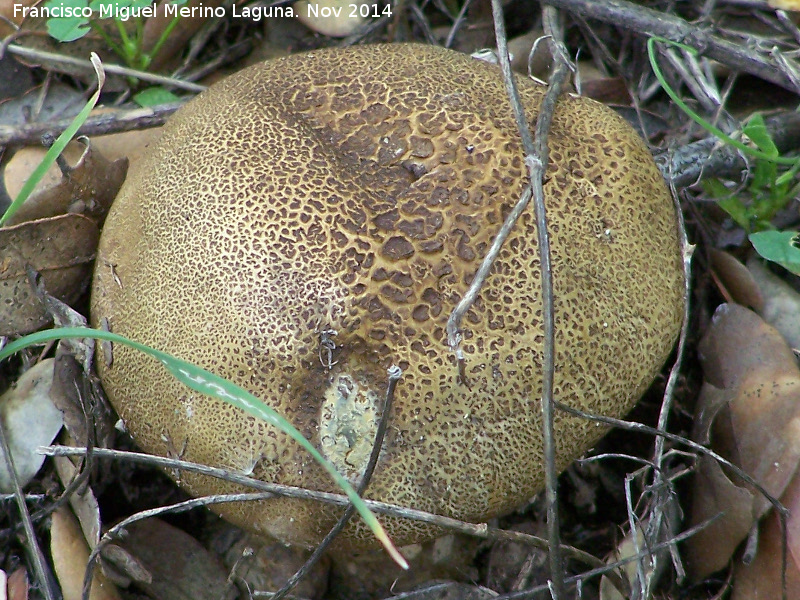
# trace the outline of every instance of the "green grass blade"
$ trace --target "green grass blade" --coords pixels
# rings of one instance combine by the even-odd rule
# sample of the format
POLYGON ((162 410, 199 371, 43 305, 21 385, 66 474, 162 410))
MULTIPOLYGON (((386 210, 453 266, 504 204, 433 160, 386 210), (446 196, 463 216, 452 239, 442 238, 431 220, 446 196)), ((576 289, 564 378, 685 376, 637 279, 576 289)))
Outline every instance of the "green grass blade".
POLYGON ((98 81, 97 90, 67 128, 49 149, 44 158, 25 183, 16 198, 0 218, 0 226, 3 226, 27 199, 53 163, 86 120, 96 104, 105 81, 105 73, 99 58, 95 53, 91 53, 91 61, 95 68, 98 81))
POLYGON ((54 340, 66 338, 92 338, 127 345, 159 360, 174 377, 192 389, 227 402, 277 427, 297 442, 315 458, 327 471, 348 497, 367 525, 392 557, 402 568, 407 569, 408 564, 393 544, 373 513, 367 507, 350 484, 316 449, 306 438, 284 418, 253 395, 232 383, 184 360, 110 332, 81 327, 70 327, 36 332, 13 342, 0 351, 0 361, 28 346, 54 340))
POLYGON ((726 143, 756 158, 784 165, 794 165, 798 162, 798 158, 788 158, 777 156, 772 156, 760 150, 755 149, 741 142, 730 137, 721 130, 703 118, 689 107, 668 84, 656 60, 655 43, 661 43, 680 48, 694 55, 698 54, 697 50, 687 45, 657 36, 651 36, 647 42, 647 47, 650 64, 659 83, 675 104, 693 120, 707 131, 726 143))

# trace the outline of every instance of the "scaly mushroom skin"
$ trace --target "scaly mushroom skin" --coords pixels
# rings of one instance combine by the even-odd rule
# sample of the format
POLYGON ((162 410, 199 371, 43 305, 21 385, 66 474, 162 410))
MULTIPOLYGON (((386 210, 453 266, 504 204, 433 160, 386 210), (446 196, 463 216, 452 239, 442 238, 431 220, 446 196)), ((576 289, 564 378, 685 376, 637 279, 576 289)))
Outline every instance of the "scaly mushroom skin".
MULTIPOLYGON (((540 426, 542 329, 539 260, 532 207, 518 221, 463 327, 467 382, 463 383, 445 337, 445 322, 470 282, 497 230, 522 192, 527 179, 519 141, 498 68, 452 51, 422 45, 388 45, 314 51, 253 66, 211 87, 173 116, 145 163, 130 174, 106 222, 98 254, 92 301, 93 323, 107 317, 112 330, 198 364, 252 391, 291 420, 351 481, 357 481, 369 453, 391 364, 403 368, 380 461, 366 495, 371 498, 475 522, 512 510, 538 491, 543 483, 540 426)), ((673 202, 645 145, 622 119, 600 104, 584 98, 564 97, 555 112, 545 188, 552 243, 556 336, 555 398, 583 410, 617 416, 629 410, 660 370, 678 334, 683 302, 683 270, 673 202)), ((117 344, 111 366, 97 360, 104 388, 136 441, 147 451, 227 468, 272 482, 337 492, 325 472, 287 436, 221 402, 187 390, 150 358, 117 344)), ((298 545, 317 543, 342 511, 310 501, 277 499, 215 508, 226 520, 298 545)), ((593 423, 557 415, 555 424, 560 468, 591 446, 604 431, 593 423)), ((401 545, 436 535, 436 529, 401 519, 382 518, 392 538, 401 545)), ((231 492, 237 487, 184 472, 179 481, 192 495, 231 492)), ((520 78, 519 86, 529 121, 534 122, 545 88, 520 78)), ((339 543, 354 549, 375 543, 357 518, 339 543)))

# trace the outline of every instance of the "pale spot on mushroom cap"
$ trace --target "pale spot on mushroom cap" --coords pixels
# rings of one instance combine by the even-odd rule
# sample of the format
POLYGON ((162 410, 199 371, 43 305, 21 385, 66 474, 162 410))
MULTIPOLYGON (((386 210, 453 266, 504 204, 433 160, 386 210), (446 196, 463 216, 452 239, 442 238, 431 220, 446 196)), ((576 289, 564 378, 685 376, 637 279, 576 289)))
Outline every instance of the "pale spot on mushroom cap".
MULTIPOLYGON (((257 65, 221 82, 173 116, 147 162, 131 173, 108 218, 99 251, 92 302, 93 322, 108 316, 112 330, 197 363, 249 389, 280 411, 320 448, 321 410, 332 382, 346 376, 377 395, 386 389, 386 368, 394 363, 403 369, 380 462, 367 493, 369 497, 477 522, 511 510, 534 494, 543 483, 539 408, 542 342, 539 262, 532 211, 525 212, 508 240, 463 328, 468 388, 461 384, 444 336, 446 319, 467 288, 494 235, 526 184, 522 153, 498 68, 453 52, 415 44, 314 51, 257 65), (329 362, 321 345, 320 330, 337 330, 329 362)), ((682 313, 683 291, 682 264, 672 200, 643 142, 615 113, 588 99, 563 98, 554 117, 546 190, 552 240, 556 335, 555 397, 571 406, 611 415, 625 414, 658 372, 676 337, 682 313)), ((154 363, 125 348, 115 347, 113 366, 98 365, 107 393, 139 444, 156 454, 184 446, 186 459, 253 472, 266 480, 336 492, 330 478, 292 440, 233 408, 186 390, 154 363), (178 407, 192 401, 192 419, 178 407)), ((316 544, 341 512, 300 500, 274 499, 256 504, 221 505, 216 510, 238 524, 297 543, 316 544)), ((603 431, 593 424, 557 415, 560 468, 592 445, 603 431)), ((408 520, 382 519, 396 542, 402 545, 437 532, 408 520)), ((236 487, 184 473, 180 482, 193 494, 231 492, 236 487)), ((544 89, 521 79, 520 88, 530 121, 534 120, 544 89)), ((356 520, 341 544, 371 544, 372 536, 356 520)))
POLYGON ((372 449, 377 430, 382 401, 376 391, 370 389, 367 383, 358 379, 347 373, 341 372, 333 378, 324 392, 320 412, 320 426, 318 435, 323 456, 333 464, 341 474, 348 478, 353 485, 357 485, 364 474, 372 449))

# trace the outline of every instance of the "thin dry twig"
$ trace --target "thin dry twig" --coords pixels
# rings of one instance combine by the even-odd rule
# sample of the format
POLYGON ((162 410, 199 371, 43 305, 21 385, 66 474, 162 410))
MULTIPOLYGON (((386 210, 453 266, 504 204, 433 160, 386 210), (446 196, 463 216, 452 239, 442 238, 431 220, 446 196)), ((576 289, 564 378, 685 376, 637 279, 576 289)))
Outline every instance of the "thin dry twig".
POLYGON ((456 36, 463 26, 466 25, 466 15, 468 10, 472 4, 472 0, 466 0, 463 4, 450 29, 443 46, 447 48, 451 48, 456 36))
POLYGON ((556 466, 556 442, 553 429, 554 425, 553 386, 555 363, 555 336, 553 287, 550 263, 550 250, 543 185, 549 157, 547 139, 556 104, 571 69, 556 9, 547 5, 543 9, 544 32, 550 35, 551 52, 556 65, 549 81, 550 86, 541 107, 536 126, 535 151, 540 159, 538 164, 526 159, 530 170, 536 219, 542 278, 543 322, 544 344, 542 366, 542 392, 543 436, 548 529, 548 538, 550 542, 550 575, 553 581, 553 600, 565 595, 563 578, 564 570, 563 556, 560 550, 561 543, 557 488, 558 472, 556 466))
MULTIPOLYGON (((191 75, 188 74, 190 66, 195 64, 201 52, 207 48, 210 40, 215 37, 225 39, 225 31, 220 35, 219 30, 228 24, 228 19, 207 19, 188 42, 180 66, 172 72, 172 77, 179 77, 185 80, 196 81, 202 77, 196 76, 201 72, 207 74, 213 73, 215 69, 223 64, 232 62, 249 54, 255 44, 255 39, 241 38, 224 48, 217 56, 191 75)), ((234 3, 234 0, 225 0, 220 4, 226 11, 230 11, 234 3)))
MULTIPOLYGON (((49 498, 49 495, 43 494, 37 494, 25 493, 24 496, 25 501, 28 502, 38 503, 49 498)), ((4 502, 12 500, 16 500, 16 495, 12 493, 0 493, 0 502, 4 502)))
MULTIPOLYGON (((565 596, 557 504, 557 474, 555 464, 555 444, 553 429, 554 324, 551 258, 543 186, 543 180, 548 161, 547 138, 556 104, 569 71, 569 63, 563 43, 554 42, 553 54, 556 65, 550 80, 550 86, 541 106, 537 120, 535 142, 528 126, 511 70, 501 4, 499 0, 492 0, 492 7, 499 62, 522 144, 529 175, 530 183, 498 232, 464 296, 452 312, 446 325, 448 342, 455 354, 462 380, 465 381, 463 352, 460 347, 461 338, 460 325, 463 318, 476 299, 507 237, 533 196, 540 260, 543 312, 542 395, 541 400, 548 522, 548 537, 550 541, 550 566, 553 598, 557 600, 565 596)), ((546 5, 543 10, 546 32, 553 38, 560 38, 556 11, 546 5)))
MULTIPOLYGON (((16 44, 8 44, 2 43, 0 47, 0 59, 6 50, 15 55, 31 60, 59 63, 86 70, 87 74, 95 72, 90 60, 80 59, 59 54, 36 49, 23 47, 16 44)), ((103 63, 104 70, 108 73, 130 77, 156 84, 198 93, 204 91, 207 87, 201 85, 169 77, 132 69, 121 65, 103 63)))
MULTIPOLYGON (((698 141, 656 154, 655 160, 668 182, 676 188, 690 186, 705 178, 716 177, 736 177, 747 168, 746 158, 737 149, 722 143, 714 135, 698 141)), ((800 146, 800 113, 787 112, 765 118, 766 129, 781 153, 796 151, 800 146)))
POLYGON ((742 469, 712 450, 690 439, 665 431, 660 430, 643 424, 586 412, 561 403, 556 402, 556 406, 559 410, 580 418, 587 419, 609 426, 629 431, 663 437, 668 440, 684 445, 701 454, 708 456, 728 468, 746 483, 755 488, 773 507, 784 522, 789 513, 788 509, 781 504, 779 500, 774 497, 757 481, 742 469))
MULTIPOLYGON (((671 369, 664 391, 657 427, 661 431, 666 431, 668 419, 672 409, 674 391, 677 383, 686 349, 690 316, 690 304, 691 261, 695 247, 689 243, 686 232, 685 222, 676 190, 672 186, 671 193, 674 202, 681 249, 684 280, 684 310, 675 361, 671 369)), ((664 463, 665 451, 665 438, 660 436, 655 439, 653 461, 654 465, 652 489, 655 490, 656 497, 653 504, 654 509, 645 534, 645 542, 652 543, 661 541, 666 522, 664 511, 677 502, 675 495, 671 493, 671 487, 665 475, 664 463)), ((659 565, 659 555, 653 555, 653 571, 657 574, 659 565)), ((675 564, 679 561, 676 546, 671 546, 670 550, 675 564)), ((632 530, 634 543, 636 544, 636 533, 632 530)))
MULTIPOLYGON (((603 575, 610 576, 616 569, 635 561, 641 561, 648 553, 635 554, 601 566, 591 570, 566 578, 564 583, 579 584, 597 576, 603 575)), ((675 544, 688 539, 707 527, 723 515, 720 514, 681 533, 672 540, 660 543, 652 547, 648 552, 657 552, 667 547, 671 544, 675 544)), ((493 600, 526 600, 537 596, 547 594, 550 590, 547 585, 542 585, 518 592, 512 592, 496 596, 493 600)))
POLYGON ((248 39, 244 39, 229 46, 223 51, 219 52, 211 59, 194 69, 184 73, 182 69, 188 65, 191 61, 190 57, 186 58, 181 68, 171 74, 174 77, 179 77, 185 81, 198 81, 220 70, 223 66, 233 64, 238 60, 247 56, 252 52, 255 41, 248 39))
MULTIPOLYGON (((242 493, 207 496, 139 512, 128 517, 108 530, 95 547, 90 554, 84 576, 84 585, 82 593, 82 600, 88 600, 90 596, 93 575, 97 560, 105 546, 114 541, 123 537, 125 528, 139 521, 167 514, 175 514, 215 504, 235 502, 256 501, 270 498, 271 493, 242 493)), ((606 564, 591 557, 594 568, 579 575, 569 578, 570 583, 582 581, 600 575, 614 576, 613 571, 619 567, 641 557, 633 556, 610 564, 606 564)), ((682 541, 713 522, 715 518, 706 521, 681 534, 675 541, 682 541)), ((534 589, 498 597, 498 598, 525 597, 548 590, 544 585, 534 589)), ((520 541, 535 537, 517 532, 507 532, 517 534, 519 538, 512 541, 520 541)), ((348 499, 344 497, 346 504, 348 499)), ((656 547, 654 551, 660 549, 656 547)))
POLYGON ((56 600, 59 596, 54 579, 42 552, 35 533, 32 520, 16 472, 13 459, 3 424, 0 421, 0 461, 4 466, 9 476, 19 513, 23 526, 27 543, 26 547, 38 581, 46 600, 56 600))
MULTIPOLYGON (((446 329, 448 344, 456 356, 463 379, 463 368, 464 356, 460 346, 462 339, 460 326, 464 316, 475 302, 502 247, 522 213, 526 209, 532 195, 532 190, 530 185, 523 190, 522 195, 502 225, 474 276, 471 284, 448 318, 446 329)), ((498 57, 519 132, 526 157, 526 165, 529 156, 535 156, 535 151, 530 131, 522 110, 518 92, 511 71, 501 6, 496 1, 491 4, 495 13, 495 28, 497 33, 498 57)), ((544 272, 544 263, 541 268, 544 272)))
MULTIPOLYGON (((117 459, 157 467, 165 470, 174 469, 197 473, 217 478, 246 487, 275 495, 325 502, 336 506, 347 507, 350 503, 349 498, 342 494, 323 492, 257 480, 243 475, 236 474, 224 469, 214 468, 178 459, 161 457, 140 453, 101 448, 94 448, 93 453, 94 459, 117 459)), ((493 541, 508 541, 520 543, 543 549, 548 549, 548 541, 542 538, 516 531, 505 530, 482 524, 470 523, 439 515, 396 505, 364 499, 365 504, 374 512, 394 517, 416 520, 458 533, 493 541)), ((48 456, 83 456, 87 453, 85 448, 54 445, 39 447, 38 451, 48 456)), ((579 549, 564 545, 562 549, 569 557, 590 565, 603 564, 597 558, 579 549)))
POLYGON ((686 51, 679 52, 674 48, 669 48, 660 52, 665 57, 672 68, 691 92, 693 96, 706 112, 715 112, 719 107, 720 103, 719 94, 699 72, 699 68, 692 70, 689 65, 693 63, 692 58, 686 51))
MULTIPOLYGON (((133 130, 138 130, 161 126, 185 101, 159 105, 159 106, 126 110, 117 110, 105 113, 91 115, 81 127, 76 135, 94 136, 133 130)), ((0 124, 0 146, 19 145, 34 145, 41 144, 43 136, 63 131, 72 123, 72 118, 43 122, 36 122, 17 126, 0 124)))
POLYGON ((605 0, 601 2, 594 0, 547 0, 548 4, 577 14, 584 18, 595 19, 620 26, 638 33, 663 37, 676 42, 684 43, 697 49, 699 53, 722 63, 735 70, 745 72, 769 81, 794 92, 800 91, 796 84, 795 77, 770 53, 758 51, 744 44, 727 40, 713 33, 711 29, 691 24, 679 17, 658 11, 624 0, 605 0))

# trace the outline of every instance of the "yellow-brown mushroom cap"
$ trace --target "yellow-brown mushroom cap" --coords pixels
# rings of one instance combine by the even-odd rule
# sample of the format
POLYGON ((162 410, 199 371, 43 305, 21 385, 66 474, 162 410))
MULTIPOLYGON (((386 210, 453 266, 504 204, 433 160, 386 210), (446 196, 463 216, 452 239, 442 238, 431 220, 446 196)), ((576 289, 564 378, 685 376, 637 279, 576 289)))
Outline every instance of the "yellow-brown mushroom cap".
MULTIPOLYGON (((542 328, 539 260, 532 206, 520 217, 463 325, 466 382, 462 381, 445 336, 446 319, 463 295, 502 222, 521 195, 527 179, 520 142, 497 67, 448 50, 420 45, 389 45, 315 51, 253 66, 215 85, 174 115, 147 161, 130 174, 107 219, 98 255, 92 302, 93 323, 107 317, 112 330, 198 364, 245 387, 289 418, 351 481, 358 481, 371 447, 392 364, 402 368, 385 443, 366 497, 479 522, 514 508, 537 492, 543 481, 540 427, 542 328)), ((683 302, 682 259, 672 199, 645 145, 621 117, 590 99, 563 97, 555 113, 545 187, 552 248, 556 335, 555 398, 584 410, 618 416, 626 412, 658 373, 678 334, 683 302)), ((288 437, 230 406, 187 390, 153 361, 128 348, 114 346, 112 365, 98 364, 105 390, 135 439, 144 448, 290 485, 338 491, 324 471, 288 437)), ((277 499, 216 508, 228 520, 293 543, 312 544, 320 540, 341 510, 302 500, 277 499)), ((603 431, 594 424, 557 415, 556 428, 561 468, 592 445, 603 431)), ((411 521, 383 518, 391 536, 401 545, 436 532, 411 521)), ((194 495, 237 490, 219 481, 183 473, 180 482, 194 495)), ((529 121, 534 122, 544 88, 530 81, 518 81, 529 121)), ((345 544, 368 544, 371 536, 358 521, 345 531, 345 544)))

